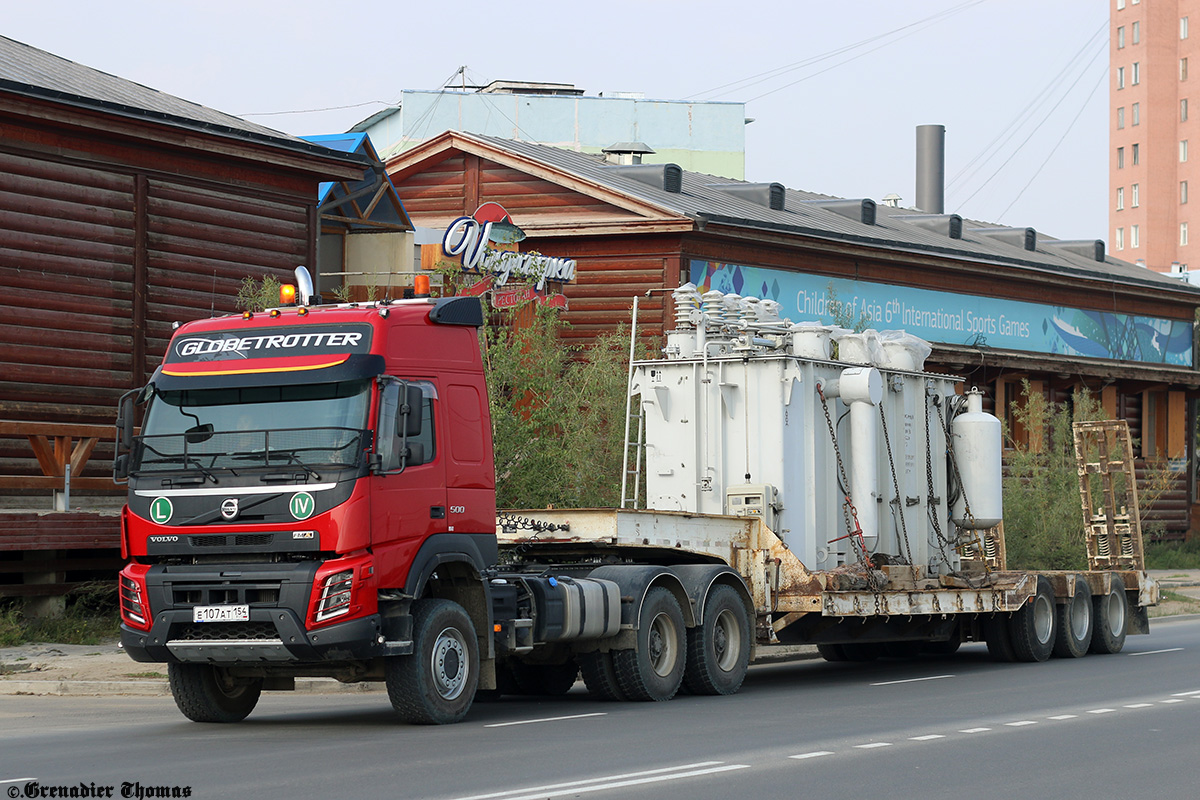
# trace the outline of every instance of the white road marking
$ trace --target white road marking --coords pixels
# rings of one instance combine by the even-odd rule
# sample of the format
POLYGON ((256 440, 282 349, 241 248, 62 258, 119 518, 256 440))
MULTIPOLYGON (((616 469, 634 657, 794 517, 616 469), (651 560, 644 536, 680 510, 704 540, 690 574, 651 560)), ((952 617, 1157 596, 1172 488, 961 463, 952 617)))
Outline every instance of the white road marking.
POLYGON ((977 727, 975 728, 966 729, 958 731, 960 733, 972 734, 977 733, 990 731, 992 728, 984 727, 977 727))
POLYGON ((830 755, 834 755, 833 751, 815 751, 806 753, 789 756, 789 758, 802 760, 812 758, 830 755))
POLYGON ((720 762, 699 762, 699 763, 577 781, 464 797, 457 800, 490 800, 495 797, 507 800, 540 800, 567 795, 614 789, 643 784, 660 782, 747 768, 751 765, 737 764, 724 764, 720 762))
POLYGON ((950 674, 939 675, 907 679, 871 683, 870 686, 884 686, 941 679, 956 677, 950 674))
POLYGON ((1125 655, 1134 656, 1139 656, 1153 654, 1157 654, 1181 651, 1185 649, 1181 647, 1175 647, 1177 648, 1172 648, 1150 651, 1134 652, 1128 653, 1125 655))
POLYGON ((1144 708, 1153 706, 1151 703, 1137 703, 1133 704, 1128 704, 1124 706, 1125 708, 1134 709, 1144 708))
POLYGON ((926 735, 914 737, 909 737, 910 740, 915 741, 927 741, 939 739, 946 737, 944 735, 936 734, 929 734, 931 735, 926 735))
POLYGON ((591 713, 545 718, 516 721, 500 723, 495 723, 484 725, 484 727, 491 728, 540 723, 601 716, 607 715, 607 712, 593 712, 591 713))
POLYGON ((1117 709, 1107 708, 1101 708, 1099 709, 1090 710, 1086 713, 1093 714, 1099 714, 1112 713, 1117 709))
POLYGON ((853 746, 857 749, 871 749, 892 746, 891 743, 885 742, 874 742, 870 743, 853 746))
POLYGON ((21 778, 19 779, 6 779, 0 780, 0 785, 8 784, 28 783, 37 779, 33 778, 21 778))
POLYGON ((1172 694, 1171 697, 1188 697, 1193 696, 1200 695, 1200 690, 1194 690, 1192 691, 1172 694))
POLYGON ((1168 700, 1159 701, 1160 703, 1167 704, 1179 703, 1186 702, 1182 699, 1166 699, 1168 700))
POLYGON ((1017 727, 1032 725, 1038 724, 1037 721, 1031 720, 1023 720, 1006 723, 1004 723, 1006 726, 1017 727))
POLYGON ((1049 719, 1054 720, 1065 720, 1070 719, 1077 718, 1077 715, 1071 714, 1063 714, 1049 717, 1049 719))

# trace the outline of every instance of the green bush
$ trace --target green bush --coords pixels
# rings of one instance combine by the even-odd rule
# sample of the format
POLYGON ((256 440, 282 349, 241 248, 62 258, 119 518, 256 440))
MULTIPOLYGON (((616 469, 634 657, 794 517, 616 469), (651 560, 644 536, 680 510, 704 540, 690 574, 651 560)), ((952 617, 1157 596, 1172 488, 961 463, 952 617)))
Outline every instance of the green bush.
POLYGON ((1177 570, 1200 570, 1200 538, 1194 538, 1185 542, 1171 542, 1147 543, 1145 547, 1146 565, 1147 569, 1177 570))
POLYGON ((0 609, 0 647, 16 646, 28 642, 44 642, 91 645, 112 641, 119 636, 119 616, 117 608, 115 581, 95 581, 84 586, 67 596, 65 609, 62 615, 32 618, 22 614, 22 600, 9 600, 6 608, 0 609))

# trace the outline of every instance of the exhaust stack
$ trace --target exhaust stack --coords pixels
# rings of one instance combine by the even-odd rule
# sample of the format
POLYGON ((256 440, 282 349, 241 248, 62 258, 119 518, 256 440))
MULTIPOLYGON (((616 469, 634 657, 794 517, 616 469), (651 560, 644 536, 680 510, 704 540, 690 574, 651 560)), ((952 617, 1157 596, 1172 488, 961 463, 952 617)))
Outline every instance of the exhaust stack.
POLYGON ((919 125, 916 130, 916 207, 923 212, 930 214, 944 214, 945 158, 945 127, 941 125, 919 125))

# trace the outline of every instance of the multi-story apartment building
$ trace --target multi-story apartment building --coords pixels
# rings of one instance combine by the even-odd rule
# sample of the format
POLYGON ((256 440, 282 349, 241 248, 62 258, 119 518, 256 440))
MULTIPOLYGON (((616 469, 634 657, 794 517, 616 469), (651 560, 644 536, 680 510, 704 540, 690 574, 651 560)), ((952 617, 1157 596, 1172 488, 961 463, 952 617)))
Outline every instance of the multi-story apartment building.
POLYGON ((1113 256, 1162 272, 1186 272, 1190 261, 1200 271, 1200 259, 1193 259, 1192 237, 1200 236, 1200 215, 1190 212, 1200 204, 1200 196, 1189 204, 1189 186, 1200 192, 1200 128, 1193 119, 1200 109, 1200 63, 1200 27, 1190 30, 1190 24, 1200 25, 1200 0, 1112 0, 1110 29, 1110 231, 1113 256))

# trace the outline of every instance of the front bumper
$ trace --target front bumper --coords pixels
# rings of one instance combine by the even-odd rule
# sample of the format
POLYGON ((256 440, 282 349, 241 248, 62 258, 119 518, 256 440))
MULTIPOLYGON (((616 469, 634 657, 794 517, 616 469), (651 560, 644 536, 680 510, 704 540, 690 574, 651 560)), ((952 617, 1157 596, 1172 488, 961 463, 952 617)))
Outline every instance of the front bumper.
POLYGON ((382 642, 380 618, 378 614, 329 625, 313 631, 306 631, 295 613, 285 608, 251 608, 249 623, 192 623, 191 609, 178 609, 159 612, 150 631, 141 631, 122 624, 121 629, 121 644, 134 661, 161 663, 204 663, 227 664, 298 662, 319 662, 361 660, 395 653, 382 642))

